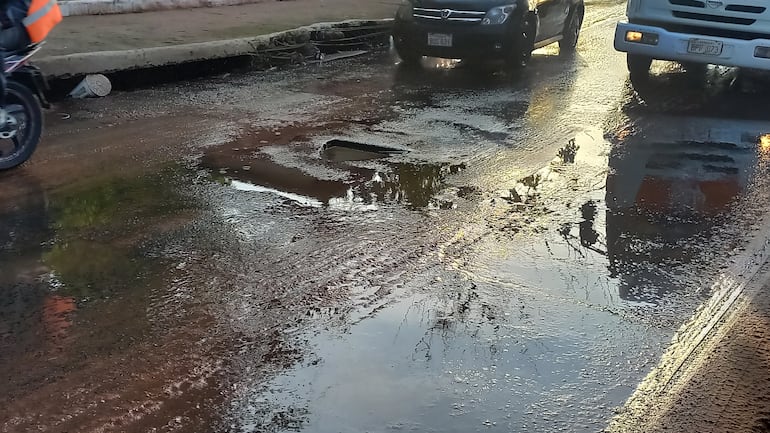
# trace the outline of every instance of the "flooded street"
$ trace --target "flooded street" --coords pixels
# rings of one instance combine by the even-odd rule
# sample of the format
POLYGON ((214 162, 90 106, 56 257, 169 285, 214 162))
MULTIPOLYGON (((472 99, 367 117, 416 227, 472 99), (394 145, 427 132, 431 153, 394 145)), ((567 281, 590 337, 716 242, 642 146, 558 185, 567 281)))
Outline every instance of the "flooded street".
POLYGON ((590 3, 576 56, 560 56, 555 46, 536 51, 528 68, 515 74, 495 68, 427 58, 419 71, 402 67, 393 53, 372 53, 356 58, 257 73, 227 75, 113 95, 106 99, 62 102, 48 112, 46 137, 31 162, 18 170, 0 174, 0 424, 0 432, 597 432, 607 428, 666 354, 678 331, 718 292, 727 272, 738 263, 747 280, 765 263, 754 245, 767 239, 770 145, 770 80, 758 74, 714 67, 698 77, 674 64, 657 64, 648 83, 630 84, 623 55, 612 50, 613 31, 626 6, 613 3, 590 3))

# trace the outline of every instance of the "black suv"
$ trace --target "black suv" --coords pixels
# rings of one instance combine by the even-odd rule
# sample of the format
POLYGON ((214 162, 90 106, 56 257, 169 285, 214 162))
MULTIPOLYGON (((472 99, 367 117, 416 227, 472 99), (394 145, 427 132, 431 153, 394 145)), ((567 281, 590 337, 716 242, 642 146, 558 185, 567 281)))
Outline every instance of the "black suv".
POLYGON ((525 66, 533 50, 559 41, 560 52, 572 52, 576 47, 584 14, 584 0, 404 0, 395 17, 393 33, 394 46, 404 63, 417 63, 422 56, 461 59, 502 59, 515 68, 525 66))

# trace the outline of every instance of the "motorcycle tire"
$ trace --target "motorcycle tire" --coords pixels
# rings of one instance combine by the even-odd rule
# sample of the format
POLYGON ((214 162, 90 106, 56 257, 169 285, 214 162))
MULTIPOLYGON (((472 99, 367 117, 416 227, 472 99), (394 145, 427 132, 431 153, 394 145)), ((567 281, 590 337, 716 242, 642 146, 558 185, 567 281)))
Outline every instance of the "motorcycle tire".
POLYGON ((39 101, 32 91, 21 83, 9 79, 7 83, 6 96, 6 109, 9 116, 14 116, 17 120, 24 114, 23 121, 18 125, 16 137, 7 140, 13 140, 14 150, 8 154, 0 154, 0 170, 6 170, 20 166, 32 156, 41 138, 43 126, 43 112, 39 101))

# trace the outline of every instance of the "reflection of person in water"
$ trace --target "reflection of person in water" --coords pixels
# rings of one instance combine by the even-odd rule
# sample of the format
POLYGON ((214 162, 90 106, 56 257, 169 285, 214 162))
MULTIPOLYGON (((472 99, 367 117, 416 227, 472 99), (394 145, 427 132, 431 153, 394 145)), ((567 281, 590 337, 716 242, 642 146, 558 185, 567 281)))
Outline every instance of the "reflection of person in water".
POLYGON ((579 227, 579 234, 581 245, 585 247, 590 247, 597 243, 599 239, 599 233, 594 230, 594 223, 597 212, 596 204, 592 201, 589 201, 582 206, 581 210, 583 221, 580 222, 579 227))
POLYGON ((562 226, 559 232, 569 246, 582 256, 586 252, 582 249, 588 250, 601 255, 606 255, 605 251, 597 245, 600 240, 600 234, 594 229, 595 221, 597 214, 597 207, 595 201, 588 201, 581 206, 581 213, 582 219, 578 224, 579 232, 576 238, 572 233, 575 223, 567 223, 562 226), (579 240, 580 247, 573 245, 572 240, 579 240))
POLYGON ((51 293, 42 277, 47 271, 41 261, 44 246, 51 236, 46 195, 36 179, 17 174, 2 180, 0 191, 0 232, 0 262, 4 266, 0 276, 0 351, 8 353, 25 350, 24 346, 31 345, 38 346, 33 335, 43 335, 49 344, 57 345, 70 325, 70 314, 75 308, 75 299, 51 293))
POLYGON ((46 337, 49 342, 56 346, 66 336, 69 329, 72 325, 72 319, 71 315, 77 308, 75 300, 72 296, 63 296, 47 293, 44 297, 42 311, 42 320, 46 337))

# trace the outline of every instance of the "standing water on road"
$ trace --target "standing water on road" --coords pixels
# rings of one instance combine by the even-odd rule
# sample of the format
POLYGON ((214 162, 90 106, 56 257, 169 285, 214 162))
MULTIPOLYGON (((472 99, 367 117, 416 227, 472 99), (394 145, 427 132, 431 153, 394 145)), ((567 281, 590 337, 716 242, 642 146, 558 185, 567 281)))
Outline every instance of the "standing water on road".
MULTIPOLYGON (((711 283, 754 234, 752 222, 765 208, 768 121, 745 110, 758 96, 732 87, 728 76, 714 75, 700 88, 681 86, 683 73, 675 68, 657 70, 651 88, 636 92, 628 81, 620 55, 610 51, 612 23, 596 15, 589 15, 578 55, 564 58, 545 50, 536 54, 527 70, 517 75, 437 61, 418 72, 398 67, 391 56, 381 55, 298 70, 216 78, 205 82, 113 95, 108 116, 103 101, 72 101, 73 125, 52 123, 50 142, 21 178, 4 177, 0 186, 0 221, 11 230, 0 239, 0 406, 0 431, 333 432, 600 431, 658 361, 678 326, 709 296, 711 283), (386 154, 325 148, 332 139, 402 150, 386 154), (201 128, 190 132, 191 116, 201 128)), ((601 10, 619 16, 623 7, 614 5, 601 10)))

